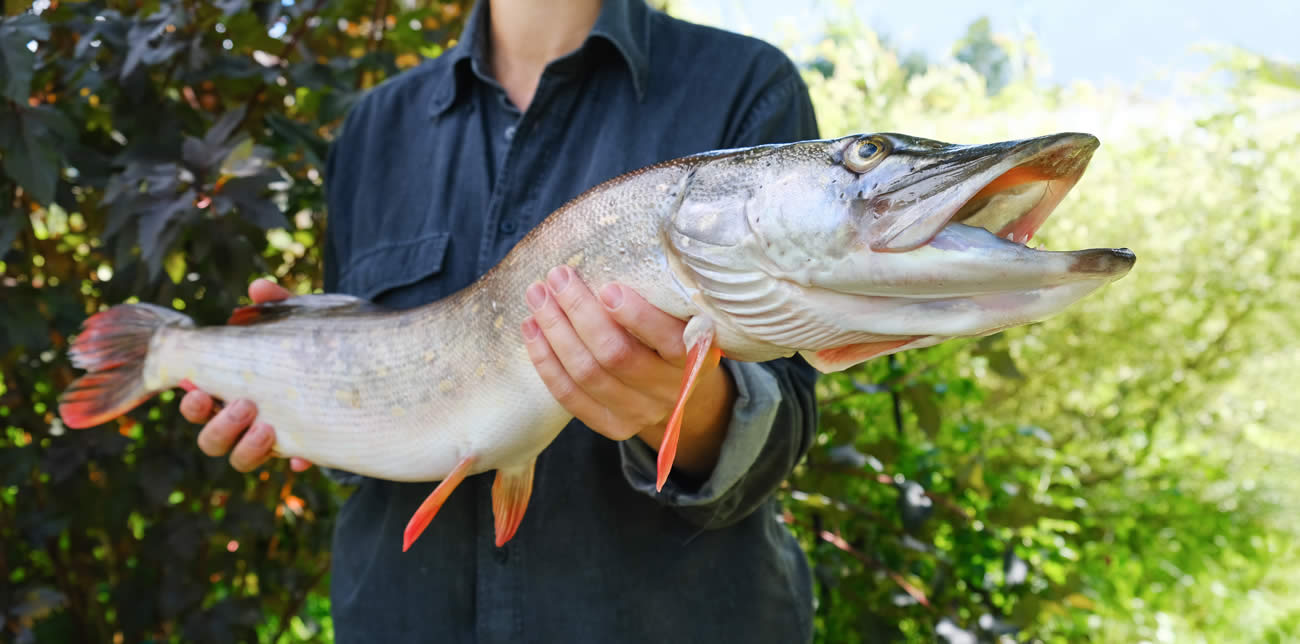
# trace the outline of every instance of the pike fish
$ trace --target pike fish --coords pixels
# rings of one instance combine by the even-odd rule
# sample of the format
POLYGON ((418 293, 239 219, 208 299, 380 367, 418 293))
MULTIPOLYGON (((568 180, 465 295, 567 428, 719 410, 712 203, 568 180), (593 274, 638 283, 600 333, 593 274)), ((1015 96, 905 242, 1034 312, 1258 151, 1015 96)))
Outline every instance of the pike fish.
POLYGON ((256 400, 260 419, 275 427, 277 454, 393 481, 441 481, 411 519, 403 539, 406 550, 465 476, 496 470, 493 499, 497 545, 507 542, 520 526, 530 495, 536 458, 572 418, 550 394, 529 360, 518 328, 529 314, 522 293, 554 266, 568 263, 594 288, 617 281, 685 324, 688 357, 678 401, 658 454, 658 484, 661 489, 674 459, 683 408, 701 368, 721 358, 759 362, 799 354, 823 373, 841 370, 875 357, 1043 320, 1129 271, 1136 258, 1127 248, 1047 251, 1026 244, 1082 175, 1099 141, 1088 134, 1068 133, 983 145, 957 145, 887 132, 711 152, 652 165, 597 185, 548 216, 487 274, 453 295, 412 310, 388 311, 340 294, 311 295, 237 309, 227 326, 197 327, 179 312, 147 304, 121 304, 89 317, 70 348, 74 365, 88 371, 65 391, 58 410, 67 427, 87 428, 116 418, 164 389, 192 384, 220 398, 256 400))

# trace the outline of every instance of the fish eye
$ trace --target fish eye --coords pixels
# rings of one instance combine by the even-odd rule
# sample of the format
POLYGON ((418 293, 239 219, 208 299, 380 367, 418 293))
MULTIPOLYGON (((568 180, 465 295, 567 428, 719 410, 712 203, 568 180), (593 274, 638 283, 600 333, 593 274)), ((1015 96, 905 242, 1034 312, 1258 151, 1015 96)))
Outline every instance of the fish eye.
POLYGON ((857 173, 865 172, 875 165, 888 154, 888 144, 882 139, 871 137, 851 143, 844 154, 844 165, 850 170, 857 173))

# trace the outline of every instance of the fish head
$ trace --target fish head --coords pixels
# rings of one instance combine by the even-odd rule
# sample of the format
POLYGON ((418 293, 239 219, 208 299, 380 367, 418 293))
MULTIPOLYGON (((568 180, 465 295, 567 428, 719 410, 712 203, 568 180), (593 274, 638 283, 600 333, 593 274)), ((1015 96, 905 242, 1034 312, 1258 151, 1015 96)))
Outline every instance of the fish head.
MULTIPOLYGON (((811 355, 856 346, 890 347, 885 352, 933 344, 949 337, 979 336, 1050 317, 1096 289, 1127 274, 1136 259, 1129 249, 1041 250, 1026 245, 1082 175, 1099 143, 1092 135, 1073 133, 978 145, 959 145, 885 132, 747 149, 700 160, 668 226, 669 245, 707 306, 735 326, 750 344, 811 355)), ((813 359, 818 368, 836 370, 850 365, 813 359)))

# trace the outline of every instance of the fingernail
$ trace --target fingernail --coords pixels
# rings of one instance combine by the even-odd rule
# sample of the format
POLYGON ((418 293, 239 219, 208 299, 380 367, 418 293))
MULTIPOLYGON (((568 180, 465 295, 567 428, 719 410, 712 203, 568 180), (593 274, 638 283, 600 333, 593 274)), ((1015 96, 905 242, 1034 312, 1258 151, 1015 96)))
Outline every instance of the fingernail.
POLYGON ((623 301, 623 293, 618 285, 611 284, 602 289, 599 295, 600 299, 608 309, 613 310, 617 309, 623 301))
POLYGON ((535 339, 541 331, 539 327, 533 318, 529 318, 521 325, 521 330, 526 339, 531 340, 535 339))
POLYGON ((268 445, 274 441, 274 433, 268 425, 259 423, 254 425, 249 431, 250 437, 258 447, 268 445))
POLYGON ((530 307, 535 310, 540 308, 545 302, 547 296, 545 287, 540 283, 533 283, 526 291, 526 300, 530 307))
POLYGON ((236 401, 229 407, 229 411, 236 420, 241 421, 249 420, 253 412, 253 406, 249 401, 241 399, 236 401))
POLYGON ((566 287, 570 280, 570 269, 566 266, 558 266, 550 271, 548 275, 548 280, 553 290, 558 293, 566 287))

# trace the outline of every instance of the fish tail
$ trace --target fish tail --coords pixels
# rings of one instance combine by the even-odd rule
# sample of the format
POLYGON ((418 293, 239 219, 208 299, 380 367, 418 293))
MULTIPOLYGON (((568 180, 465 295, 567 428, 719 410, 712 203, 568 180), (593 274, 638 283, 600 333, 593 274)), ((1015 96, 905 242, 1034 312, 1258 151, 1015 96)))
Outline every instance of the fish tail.
POLYGON ((163 327, 192 326, 190 318, 170 309, 148 304, 137 303, 119 305, 94 315, 85 321, 69 352, 73 365, 89 372, 73 382, 60 398, 59 415, 67 426, 76 429, 93 427, 123 415, 157 393, 146 388, 144 372, 152 338, 163 327))

